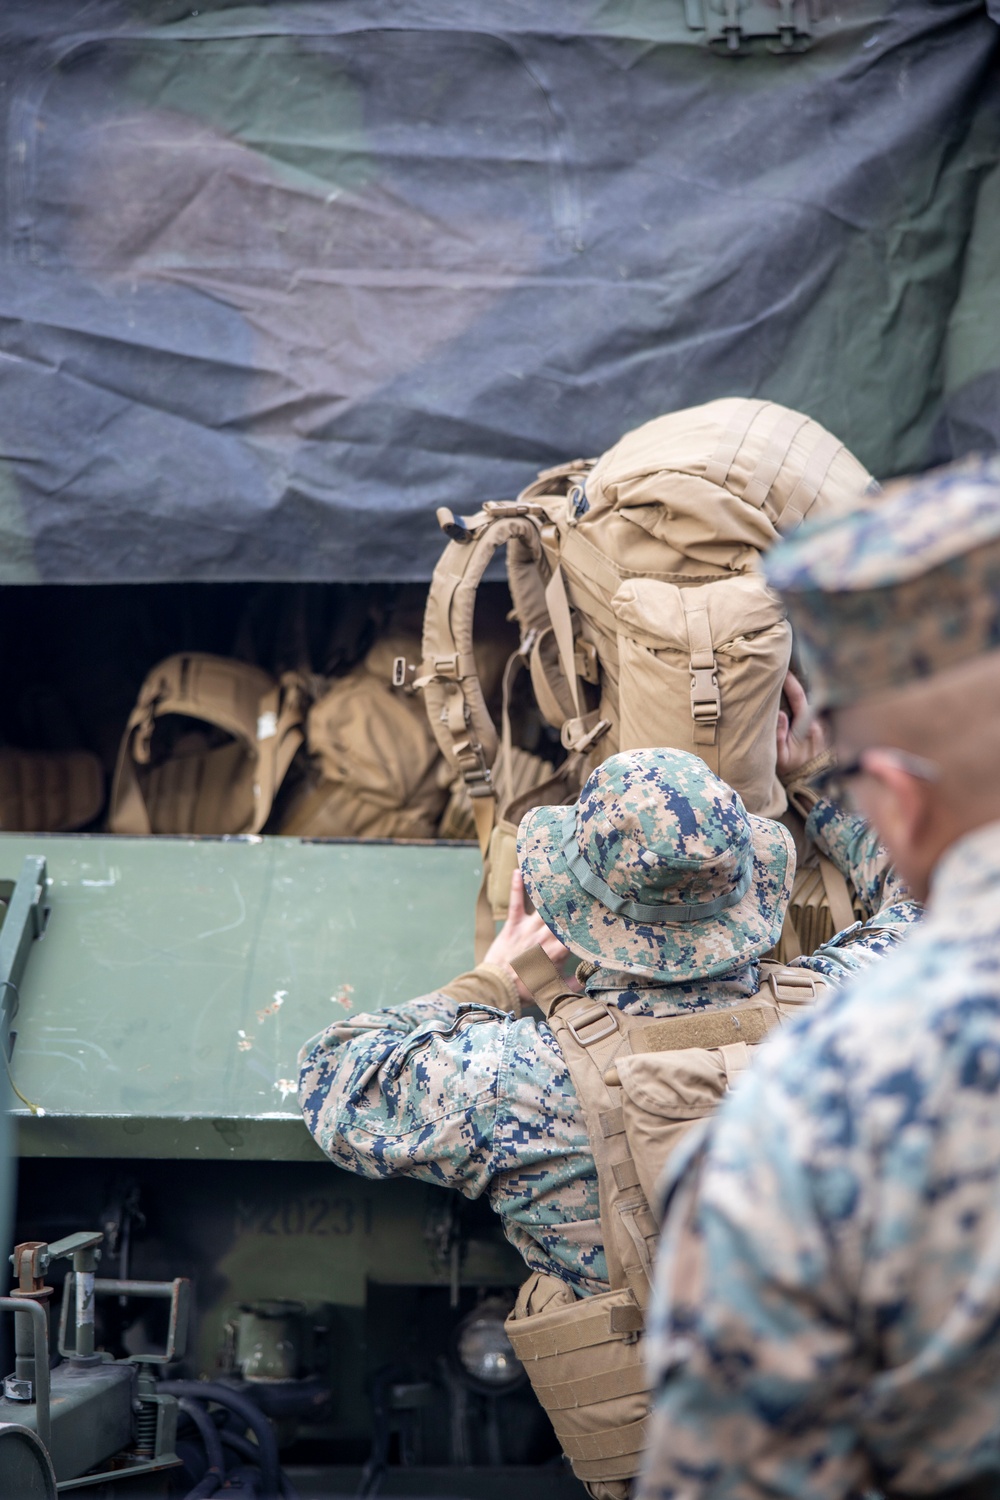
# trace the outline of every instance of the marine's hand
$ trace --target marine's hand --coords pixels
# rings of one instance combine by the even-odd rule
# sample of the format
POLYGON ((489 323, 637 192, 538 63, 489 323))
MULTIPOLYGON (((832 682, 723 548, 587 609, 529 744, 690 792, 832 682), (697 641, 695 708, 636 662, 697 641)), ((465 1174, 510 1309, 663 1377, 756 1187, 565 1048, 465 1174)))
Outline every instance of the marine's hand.
POLYGON ((517 985, 518 994, 523 1001, 529 1001, 531 996, 511 966, 511 960, 535 945, 540 945, 557 968, 566 960, 570 951, 552 932, 537 913, 526 912, 522 875, 516 870, 512 878, 507 919, 485 955, 484 961, 507 969, 517 985))
POLYGON ((783 709, 779 711, 776 737, 777 769, 780 779, 786 783, 794 779, 798 771, 826 749, 826 734, 820 721, 814 717, 808 703, 804 689, 790 670, 785 678, 784 693, 792 713, 791 721, 783 709))

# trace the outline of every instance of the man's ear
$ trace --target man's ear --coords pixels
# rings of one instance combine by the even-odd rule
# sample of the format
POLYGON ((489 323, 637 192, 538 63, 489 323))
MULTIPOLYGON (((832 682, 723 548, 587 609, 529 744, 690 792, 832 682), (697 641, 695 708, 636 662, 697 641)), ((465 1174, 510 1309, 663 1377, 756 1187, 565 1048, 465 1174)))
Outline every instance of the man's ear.
POLYGON ((856 788, 858 801, 905 878, 914 886, 923 885, 924 866, 927 861, 932 832, 932 787, 903 769, 892 754, 873 747, 860 757, 865 775, 856 788))

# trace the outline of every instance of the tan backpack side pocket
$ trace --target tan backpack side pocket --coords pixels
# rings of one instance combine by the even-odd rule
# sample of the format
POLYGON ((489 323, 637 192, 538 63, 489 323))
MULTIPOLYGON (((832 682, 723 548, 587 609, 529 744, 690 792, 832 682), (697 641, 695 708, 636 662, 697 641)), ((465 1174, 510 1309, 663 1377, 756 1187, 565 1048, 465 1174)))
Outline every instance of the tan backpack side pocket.
POLYGON ((618 620, 620 749, 671 746, 701 756, 715 773, 739 791, 751 813, 774 817, 783 811, 786 799, 775 769, 775 738, 780 697, 791 649, 791 631, 778 602, 757 574, 749 574, 684 588, 654 579, 625 580, 611 600, 618 620))

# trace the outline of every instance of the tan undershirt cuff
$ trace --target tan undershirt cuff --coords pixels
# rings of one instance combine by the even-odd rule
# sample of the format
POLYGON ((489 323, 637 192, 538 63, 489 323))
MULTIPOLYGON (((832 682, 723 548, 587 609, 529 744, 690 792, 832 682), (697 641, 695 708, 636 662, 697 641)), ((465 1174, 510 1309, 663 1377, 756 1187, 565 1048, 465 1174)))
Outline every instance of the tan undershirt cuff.
POLYGON ((510 1013, 517 1017, 521 1015, 521 1003, 514 979, 505 968, 489 963, 483 963, 442 986, 442 991, 460 1003, 485 1004, 510 1013))

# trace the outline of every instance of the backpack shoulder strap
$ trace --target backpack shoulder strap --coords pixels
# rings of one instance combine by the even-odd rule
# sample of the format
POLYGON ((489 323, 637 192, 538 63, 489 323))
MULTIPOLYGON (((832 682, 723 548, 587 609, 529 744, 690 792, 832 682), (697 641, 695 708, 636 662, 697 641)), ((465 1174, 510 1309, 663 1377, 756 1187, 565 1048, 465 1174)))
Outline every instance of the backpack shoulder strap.
POLYGON ((617 1057, 629 1047, 629 1034, 639 1020, 584 994, 567 991, 565 981, 539 946, 514 960, 512 965, 543 1011, 563 1055, 583 1110, 598 1180, 601 1228, 611 1289, 630 1288, 642 1307, 648 1299, 658 1228, 642 1189, 624 1125, 620 1087, 605 1080, 617 1057))
MULTIPOLYGON (((481 849, 485 856, 495 816, 496 794, 491 773, 498 745, 497 730, 488 711, 477 671, 474 652, 473 623, 477 588, 497 549, 507 544, 511 589, 523 636, 548 626, 539 522, 528 505, 489 505, 467 521, 457 522, 450 511, 438 511, 439 524, 452 537, 434 571, 424 618, 423 658, 411 686, 422 690, 431 728, 446 760, 460 771, 470 796, 481 849)), ((404 686, 406 666, 397 664, 393 679, 404 686)))

